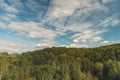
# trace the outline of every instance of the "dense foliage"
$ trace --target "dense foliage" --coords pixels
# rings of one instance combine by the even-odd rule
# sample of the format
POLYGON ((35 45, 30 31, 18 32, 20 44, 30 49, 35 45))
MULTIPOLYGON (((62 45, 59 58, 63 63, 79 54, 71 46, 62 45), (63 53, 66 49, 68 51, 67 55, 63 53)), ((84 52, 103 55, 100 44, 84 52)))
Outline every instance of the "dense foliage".
POLYGON ((115 45, 104 46, 96 48, 69 48, 61 47, 55 48, 57 47, 42 49, 44 50, 39 50, 31 52, 27 52, 20 54, 9 54, 4 52, 0 54, 0 80, 120 80, 120 44, 113 44, 115 45))

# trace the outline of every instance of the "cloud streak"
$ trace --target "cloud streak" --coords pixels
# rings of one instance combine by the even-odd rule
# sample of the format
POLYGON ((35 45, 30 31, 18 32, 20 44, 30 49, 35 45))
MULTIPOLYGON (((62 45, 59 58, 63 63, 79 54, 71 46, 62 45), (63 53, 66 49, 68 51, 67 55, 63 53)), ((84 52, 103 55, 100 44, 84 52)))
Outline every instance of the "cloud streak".
MULTIPOLYGON (((110 43, 110 41, 106 40, 103 35, 103 34, 108 32, 110 28, 116 26, 120 24, 119 12, 111 12, 110 7, 108 6, 112 4, 117 10, 118 5, 114 5, 111 3, 116 1, 110 0, 43 0, 28 0, 24 1, 18 0, 2 0, 0 1, 2 4, 0 9, 3 13, 0 14, 0 30, 6 30, 11 34, 14 36, 17 36, 22 38, 26 40, 26 42, 29 38, 33 43, 35 45, 30 47, 39 47, 41 48, 53 46, 57 46, 64 45, 72 47, 93 47, 93 44, 102 45, 100 44, 110 43), (59 36, 62 36, 69 37, 69 44, 65 44, 58 39, 59 36), (73 33, 69 35, 68 36, 69 32, 73 33), (109 5, 107 5, 105 4, 109 3, 109 5), (62 43, 64 44, 59 44, 62 43)), ((28 41, 30 45, 32 43, 28 41)), ((18 47, 19 45, 15 43, 18 47)), ((1 41, 4 42, 4 40, 1 41)))
POLYGON ((30 50, 28 51, 34 50, 28 46, 28 45, 15 42, 8 40, 0 39, 0 45, 3 45, 1 46, 0 47, 0 51, 3 51, 11 53, 17 53, 20 52, 18 53, 26 51, 30 50))

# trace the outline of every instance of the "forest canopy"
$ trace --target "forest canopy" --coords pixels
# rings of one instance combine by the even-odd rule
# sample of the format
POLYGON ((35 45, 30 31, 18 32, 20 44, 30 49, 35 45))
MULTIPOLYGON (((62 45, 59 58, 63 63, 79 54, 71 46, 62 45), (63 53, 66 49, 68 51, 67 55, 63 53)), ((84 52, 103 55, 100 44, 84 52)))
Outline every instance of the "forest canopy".
POLYGON ((0 80, 120 80, 120 44, 112 44, 114 45, 103 46, 95 48, 75 48, 57 47, 47 48, 30 52, 25 52, 21 54, 9 54, 6 52, 1 52, 0 57, 0 80))

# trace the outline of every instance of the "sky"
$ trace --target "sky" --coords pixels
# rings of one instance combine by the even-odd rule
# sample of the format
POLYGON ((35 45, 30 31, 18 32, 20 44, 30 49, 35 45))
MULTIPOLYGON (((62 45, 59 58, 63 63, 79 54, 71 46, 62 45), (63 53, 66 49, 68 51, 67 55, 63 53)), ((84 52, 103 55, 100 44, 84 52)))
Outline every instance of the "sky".
POLYGON ((0 51, 6 51, 12 53, 22 52, 35 50, 36 49, 42 49, 48 47, 59 47, 63 46, 68 47, 95 47, 117 43, 120 43, 120 35, 119 37, 120 31, 120 0, 0 0, 0 51))

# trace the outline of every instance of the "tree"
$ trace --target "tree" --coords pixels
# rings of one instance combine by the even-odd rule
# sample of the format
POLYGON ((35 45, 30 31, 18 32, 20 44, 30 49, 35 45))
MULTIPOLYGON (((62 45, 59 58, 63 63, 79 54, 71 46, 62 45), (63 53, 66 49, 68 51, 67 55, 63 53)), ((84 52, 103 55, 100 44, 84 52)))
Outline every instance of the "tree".
POLYGON ((94 75, 96 76, 101 80, 103 80, 103 70, 104 66, 103 63, 100 62, 96 62, 94 65, 94 75))
POLYGON ((8 58, 8 53, 4 52, 3 51, 0 55, 0 59, 1 57, 0 62, 0 80, 2 80, 2 76, 3 78, 6 74, 7 76, 8 71, 8 67, 9 67, 8 61, 9 57, 8 58))
POLYGON ((120 78, 120 61, 113 60, 109 60, 105 63, 104 76, 105 74, 105 79, 108 80, 119 80, 120 78))

